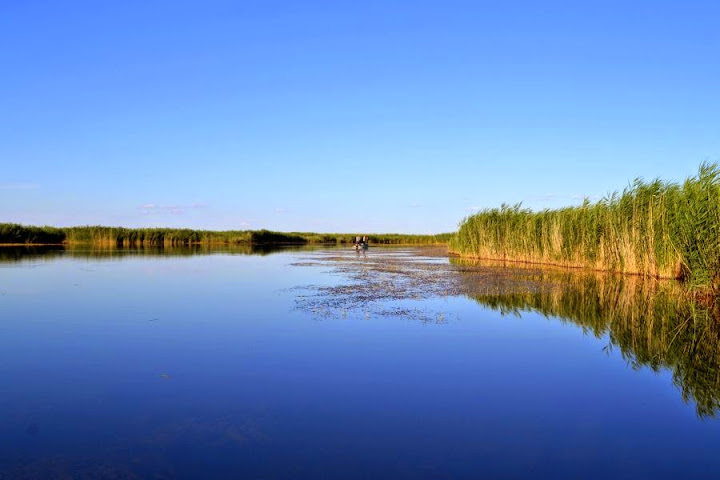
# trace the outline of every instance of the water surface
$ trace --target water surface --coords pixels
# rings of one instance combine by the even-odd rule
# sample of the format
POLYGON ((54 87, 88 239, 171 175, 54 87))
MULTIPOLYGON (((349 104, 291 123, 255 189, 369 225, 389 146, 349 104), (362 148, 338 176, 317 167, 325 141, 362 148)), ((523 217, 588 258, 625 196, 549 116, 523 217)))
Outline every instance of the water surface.
POLYGON ((644 282, 636 278, 553 272, 450 260, 434 249, 372 248, 365 254, 334 248, 272 252, 238 248, 226 249, 54 250, 0 249, 0 478, 615 478, 714 478, 720 464, 720 422, 715 419, 720 395, 720 327, 708 310, 688 301, 673 283, 644 282))

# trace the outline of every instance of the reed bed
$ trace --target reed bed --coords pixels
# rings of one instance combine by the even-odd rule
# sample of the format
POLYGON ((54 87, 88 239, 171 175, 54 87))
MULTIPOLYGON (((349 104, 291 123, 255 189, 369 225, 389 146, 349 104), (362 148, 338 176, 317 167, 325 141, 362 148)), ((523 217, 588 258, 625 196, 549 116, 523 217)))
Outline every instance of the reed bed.
MULTIPOLYGON (((92 226, 69 227, 65 228, 26 226, 15 224, 0 224, 0 244, 84 244, 107 247, 162 246, 172 246, 214 244, 224 245, 245 244, 261 245, 298 244, 352 244, 356 234, 349 234, 302 232, 276 232, 267 230, 245 231, 215 231, 184 229, 153 228, 137 229, 118 227, 92 226)), ((373 234, 369 236, 371 244, 447 244, 453 233, 434 235, 373 234)))
POLYGON ((687 280, 690 285, 720 290, 720 172, 718 165, 705 163, 700 166, 698 173, 681 183, 668 182, 658 179, 648 182, 638 179, 621 192, 616 192, 595 203, 586 200, 581 206, 539 211, 525 210, 520 204, 481 211, 462 220, 457 234, 450 242, 450 251, 462 256, 586 268, 660 278, 675 278, 687 280))

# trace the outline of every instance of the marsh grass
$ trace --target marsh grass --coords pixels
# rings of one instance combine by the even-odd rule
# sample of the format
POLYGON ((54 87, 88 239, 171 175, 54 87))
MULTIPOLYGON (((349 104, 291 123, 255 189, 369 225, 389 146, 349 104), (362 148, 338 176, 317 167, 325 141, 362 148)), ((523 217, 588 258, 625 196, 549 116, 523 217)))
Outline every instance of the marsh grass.
MULTIPOLYGON (((16 224, 0 224, 0 244, 30 245, 35 244, 81 244, 110 247, 163 246, 253 244, 251 245, 316 244, 351 244, 356 234, 321 233, 305 232, 276 232, 267 230, 245 231, 217 231, 182 229, 154 228, 135 229, 119 227, 91 226, 68 227, 64 228, 27 226, 16 224)), ((371 244, 447 244, 453 233, 434 235, 373 234, 369 236, 371 244)))
POLYGON ((470 257, 506 260, 585 268, 663 278, 678 278, 687 280, 691 285, 710 288, 720 292, 720 242, 718 238, 720 223, 720 171, 717 165, 704 163, 700 166, 698 174, 679 184, 657 179, 649 182, 638 179, 621 192, 616 192, 593 204, 587 200, 580 206, 535 212, 517 205, 485 210, 464 219, 457 234, 450 242, 451 252, 470 257))

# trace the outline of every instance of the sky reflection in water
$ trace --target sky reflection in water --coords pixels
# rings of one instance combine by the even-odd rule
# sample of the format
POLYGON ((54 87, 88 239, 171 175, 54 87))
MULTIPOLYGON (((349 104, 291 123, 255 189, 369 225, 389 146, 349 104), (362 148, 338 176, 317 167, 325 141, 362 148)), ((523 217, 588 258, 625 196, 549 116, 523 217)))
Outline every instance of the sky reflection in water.
POLYGON ((199 251, 36 251, 17 249, 0 252, 0 478, 43 478, 73 475, 78 478, 599 478, 610 476, 642 478, 711 478, 719 466, 720 422, 713 418, 718 400, 718 328, 702 309, 681 300, 672 284, 653 284, 637 279, 513 269, 445 259, 423 250, 371 249, 366 257, 341 249, 295 250, 255 256, 251 250, 199 251))

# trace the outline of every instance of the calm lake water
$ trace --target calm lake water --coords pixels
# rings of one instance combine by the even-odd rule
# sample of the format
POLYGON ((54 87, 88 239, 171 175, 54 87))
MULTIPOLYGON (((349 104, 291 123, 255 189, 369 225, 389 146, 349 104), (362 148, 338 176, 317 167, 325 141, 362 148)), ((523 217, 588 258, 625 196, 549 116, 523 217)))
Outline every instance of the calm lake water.
POLYGON ((720 422, 715 417, 720 396, 720 327, 707 310, 683 300, 675 285, 631 278, 542 271, 450 260, 435 249, 372 248, 365 254, 334 248, 272 252, 243 249, 221 250, 60 251, 0 249, 0 479, 69 478, 226 478, 231 479, 362 478, 717 478, 720 472, 720 422))

